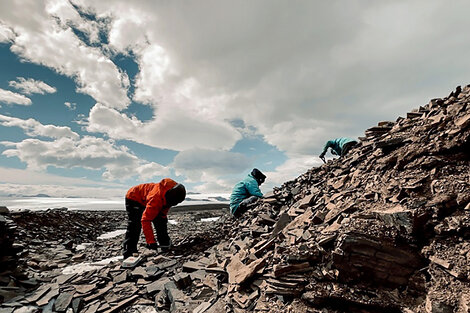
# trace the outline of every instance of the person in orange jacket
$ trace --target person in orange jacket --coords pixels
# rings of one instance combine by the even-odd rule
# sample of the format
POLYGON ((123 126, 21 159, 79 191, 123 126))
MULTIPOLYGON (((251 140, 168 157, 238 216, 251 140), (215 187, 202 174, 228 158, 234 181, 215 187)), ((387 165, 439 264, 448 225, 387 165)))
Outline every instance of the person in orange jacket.
POLYGON ((135 186, 129 189, 125 198, 125 204, 128 217, 128 224, 124 242, 124 249, 123 256, 126 258, 137 252, 137 246, 142 227, 144 233, 148 248, 156 250, 158 247, 165 248, 169 248, 171 243, 170 239, 168 235, 167 226, 168 221, 167 216, 170 207, 182 202, 185 199, 186 191, 184 186, 169 178, 165 178, 158 183, 146 183, 135 186), (157 235, 159 246, 156 242, 151 223, 154 225, 157 235))

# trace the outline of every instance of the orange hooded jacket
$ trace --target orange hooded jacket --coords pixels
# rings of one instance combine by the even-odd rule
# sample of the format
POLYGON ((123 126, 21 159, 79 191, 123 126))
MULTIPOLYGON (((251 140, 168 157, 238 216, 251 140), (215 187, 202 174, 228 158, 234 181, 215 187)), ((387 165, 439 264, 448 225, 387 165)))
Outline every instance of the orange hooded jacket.
POLYGON ((156 242, 151 223, 159 214, 166 218, 170 207, 167 206, 165 197, 165 193, 178 184, 175 181, 169 178, 165 178, 158 183, 148 183, 135 186, 129 189, 126 195, 126 198, 136 201, 146 206, 141 219, 142 227, 146 240, 147 244, 155 243, 156 242))

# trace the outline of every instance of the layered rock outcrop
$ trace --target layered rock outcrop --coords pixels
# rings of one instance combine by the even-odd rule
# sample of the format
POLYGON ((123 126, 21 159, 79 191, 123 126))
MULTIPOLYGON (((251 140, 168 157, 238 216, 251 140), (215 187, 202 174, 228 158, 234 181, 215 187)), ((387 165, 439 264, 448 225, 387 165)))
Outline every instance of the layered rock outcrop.
POLYGON ((240 243, 240 251, 227 262, 229 270, 231 262, 242 263, 248 272, 253 262, 266 264, 249 276, 264 282, 248 286, 238 283, 238 288, 248 293, 258 290, 261 297, 244 303, 243 309, 260 307, 260 301, 282 311, 287 308, 299 310, 304 305, 330 309, 378 311, 467 312, 470 274, 469 226, 470 192, 470 87, 459 87, 446 98, 433 100, 394 122, 382 122, 366 131, 359 144, 345 157, 315 168, 276 189, 233 226, 234 244, 240 243), (283 304, 267 301, 261 295, 281 295, 283 304), (299 272, 305 281, 291 284, 290 278, 299 278, 299 272), (291 299, 303 299, 287 304, 291 299))

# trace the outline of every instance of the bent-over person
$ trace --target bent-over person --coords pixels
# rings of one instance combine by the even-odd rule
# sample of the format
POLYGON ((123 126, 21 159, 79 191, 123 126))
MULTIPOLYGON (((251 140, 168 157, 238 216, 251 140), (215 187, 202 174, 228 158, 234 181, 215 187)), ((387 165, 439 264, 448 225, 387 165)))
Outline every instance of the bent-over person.
POLYGON ((143 229, 148 249, 156 250, 157 248, 168 249, 171 243, 167 228, 168 221, 167 214, 170 208, 183 201, 186 195, 186 191, 184 186, 169 178, 165 178, 158 183, 146 183, 135 186, 129 189, 126 195, 125 200, 126 211, 128 216, 128 223, 123 246, 124 250, 123 253, 124 259, 137 252, 137 245, 140 237, 141 229, 143 229), (152 227, 153 223, 159 244, 156 243, 154 233, 152 227))

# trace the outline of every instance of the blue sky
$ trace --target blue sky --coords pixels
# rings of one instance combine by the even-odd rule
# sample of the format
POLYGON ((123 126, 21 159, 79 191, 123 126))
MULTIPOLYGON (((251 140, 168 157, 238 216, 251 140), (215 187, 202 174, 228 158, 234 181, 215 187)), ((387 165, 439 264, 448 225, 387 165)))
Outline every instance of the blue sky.
POLYGON ((162 1, 131 1, 48 0, 44 1, 1 1, 0 10, 0 195, 45 193, 54 196, 120 196, 131 185, 171 177, 185 184, 191 192, 230 192, 233 185, 255 167, 266 173, 268 178, 262 189, 266 191, 322 163, 317 157, 326 140, 341 136, 358 137, 367 128, 382 120, 393 120, 433 98, 447 95, 450 90, 469 81, 470 63, 467 58, 470 44, 465 38, 470 22, 466 16, 470 6, 466 1, 455 1, 450 5, 443 1, 310 1, 290 4, 283 1, 243 1, 232 3, 209 1, 166 2, 162 1))
MULTIPOLYGON (((109 139, 105 133, 88 132, 79 121, 85 118, 96 102, 91 96, 77 92, 74 79, 61 74, 47 67, 36 64, 23 59, 11 51, 11 45, 3 42, 0 46, 0 67, 6 70, 0 72, 0 88, 28 97, 31 101, 31 105, 19 105, 5 101, 1 103, 0 114, 9 117, 14 117, 23 121, 31 118, 43 125, 65 126, 80 136, 93 136, 105 140, 109 139), (52 92, 30 93, 10 84, 21 79, 32 80, 36 83, 42 82, 56 90, 52 92)), ((286 155, 274 147, 266 143, 260 135, 251 134, 244 136, 233 145, 229 152, 238 153, 247 157, 245 168, 240 168, 241 172, 247 173, 253 166, 257 166, 266 171, 272 171, 286 160, 286 155)), ((170 166, 178 152, 176 150, 157 148, 130 140, 116 140, 113 145, 127 147, 130 153, 139 159, 148 162, 154 162, 164 166, 170 166)), ((70 166, 50 163, 39 171, 64 177, 88 179, 91 187, 95 184, 100 185, 105 168, 99 168, 89 169, 84 161, 83 167, 79 165, 70 166)), ((1 140, 5 142, 20 142, 28 138, 36 138, 48 141, 48 136, 28 136, 21 127, 8 126, 0 125, 1 140)), ((144 122, 151 120, 154 113, 150 106, 134 101, 123 111, 126 115, 133 116, 144 122)), ((135 77, 139 69, 132 56, 116 55, 111 59, 120 70, 126 72, 131 80, 135 77)), ((29 164, 16 157, 10 157, 1 153, 10 148, 6 145, 0 145, 0 166, 12 169, 26 169, 29 164)), ((124 186, 136 184, 143 182, 137 173, 116 177, 113 181, 124 186)), ((146 178, 156 182, 166 176, 170 176, 182 181, 186 180, 183 172, 176 176, 175 170, 170 168, 166 175, 151 175, 146 178)), ((238 179, 242 173, 231 173, 226 174, 220 172, 219 179, 238 179)), ((186 183, 190 189, 202 184, 197 181, 186 183)), ((243 126, 243 121, 233 121, 233 125, 243 126)), ((129 89, 129 93, 133 92, 132 84, 129 89)))

